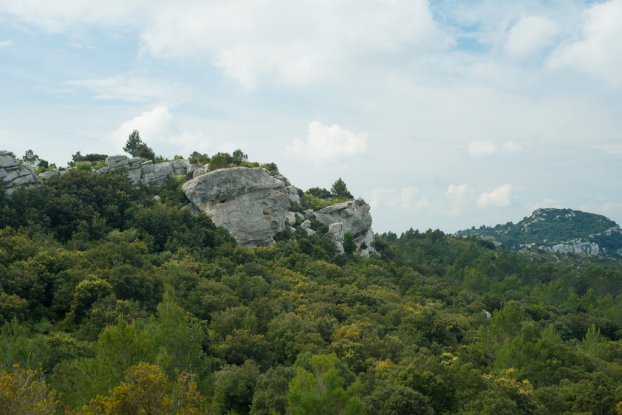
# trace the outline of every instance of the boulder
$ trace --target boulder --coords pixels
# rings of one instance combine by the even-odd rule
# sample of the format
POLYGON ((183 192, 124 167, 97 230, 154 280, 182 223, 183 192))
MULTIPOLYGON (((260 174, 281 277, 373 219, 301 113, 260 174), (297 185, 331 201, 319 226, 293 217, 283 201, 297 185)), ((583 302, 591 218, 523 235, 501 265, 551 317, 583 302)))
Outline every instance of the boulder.
POLYGON ((363 199, 357 199, 352 201, 344 202, 329 206, 313 214, 317 220, 329 226, 329 232, 333 239, 339 251, 343 253, 343 243, 345 234, 351 234, 356 245, 358 254, 364 256, 368 256, 376 251, 372 247, 373 238, 372 223, 372 218, 370 212, 370 207, 363 199))
POLYGON ((294 186, 287 186, 286 189, 287 194, 291 204, 293 204, 300 205, 301 203, 300 193, 302 192, 301 190, 294 186))
POLYGON ((286 215, 286 221, 288 225, 293 226, 296 224, 296 218, 297 220, 296 213, 292 212, 287 212, 286 215))
POLYGON ((273 177, 264 168, 254 168, 236 167, 234 168, 221 169, 198 176, 184 183, 182 189, 195 208, 207 215, 216 226, 221 226, 227 229, 239 244, 246 246, 262 246, 274 244, 274 236, 285 229, 285 221, 290 205, 284 182, 273 177))
POLYGON ((4 189, 7 194, 12 194, 17 189, 21 187, 27 188, 38 185, 39 180, 33 171, 29 166, 18 163, 15 157, 5 151, 0 151, 0 189, 4 189))
POLYGON ((110 156, 106 158, 106 163, 109 169, 112 170, 123 168, 127 167, 129 164, 129 160, 127 156, 123 155, 117 155, 113 156, 110 156))
POLYGON ((61 174, 59 170, 49 170, 44 172, 43 172, 38 175, 40 179, 46 180, 50 178, 61 174))
POLYGON ((182 159, 177 159, 171 162, 171 166, 173 170, 173 173, 175 176, 186 175, 190 166, 190 164, 188 160, 182 159))
POLYGON ((17 162, 15 158, 6 152, 0 152, 0 168, 3 169, 17 166, 17 162))

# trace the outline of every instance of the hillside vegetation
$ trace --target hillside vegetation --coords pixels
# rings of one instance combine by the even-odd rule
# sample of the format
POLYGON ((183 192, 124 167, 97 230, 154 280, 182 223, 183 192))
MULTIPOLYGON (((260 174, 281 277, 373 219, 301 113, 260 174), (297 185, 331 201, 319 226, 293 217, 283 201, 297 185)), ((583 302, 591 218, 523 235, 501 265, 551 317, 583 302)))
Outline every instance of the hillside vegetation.
POLYGON ((49 179, 36 189, 18 189, 10 196, 0 193, 0 413, 12 414, 368 414, 622 414, 622 265, 614 259, 566 257, 561 260, 551 254, 526 255, 494 248, 488 242, 449 236, 437 231, 377 235, 374 245, 381 257, 366 258, 337 254, 333 241, 324 233, 283 235, 274 246, 249 249, 238 247, 227 232, 214 226, 205 216, 192 216, 178 181, 171 178, 162 189, 132 183, 120 172, 102 174, 76 169, 49 179))
POLYGON ((556 245, 576 246, 593 244, 598 245, 598 252, 592 254, 622 259, 622 232, 615 222, 601 215, 569 209, 559 209, 548 208, 535 210, 528 218, 527 216, 515 224, 511 222, 490 227, 485 226, 459 231, 456 235, 464 237, 490 238, 501 243, 505 246, 512 249, 519 249, 525 247, 534 247, 550 251, 560 250, 556 245))

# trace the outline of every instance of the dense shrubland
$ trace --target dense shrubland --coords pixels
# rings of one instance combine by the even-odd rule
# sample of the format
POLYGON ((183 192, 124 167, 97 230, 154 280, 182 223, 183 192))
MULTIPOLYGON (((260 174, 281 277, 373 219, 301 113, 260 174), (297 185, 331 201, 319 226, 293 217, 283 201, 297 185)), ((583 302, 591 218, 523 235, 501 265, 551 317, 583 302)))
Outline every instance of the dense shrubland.
MULTIPOLYGON (((36 189, 18 190, 10 197, 0 193, 0 407, 5 414, 172 414, 226 413, 281 414, 523 414, 622 413, 622 267, 618 261, 522 254, 494 249, 485 242, 451 237, 438 231, 378 235, 375 244, 382 257, 368 259, 336 254, 332 240, 320 234, 283 239, 273 246, 253 249, 239 248, 225 231, 214 227, 206 217, 190 215, 177 181, 171 179, 163 189, 132 186, 124 174, 101 174, 75 169, 65 175, 53 177, 36 189)), ((347 197, 338 187, 324 197, 347 197)))

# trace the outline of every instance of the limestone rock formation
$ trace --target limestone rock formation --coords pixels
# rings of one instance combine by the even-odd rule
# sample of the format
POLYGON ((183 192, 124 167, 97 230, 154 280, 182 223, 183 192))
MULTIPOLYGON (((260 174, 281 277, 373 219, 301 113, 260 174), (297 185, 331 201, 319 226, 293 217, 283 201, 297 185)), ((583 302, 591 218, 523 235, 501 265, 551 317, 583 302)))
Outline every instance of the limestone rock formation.
POLYGON ((21 187, 31 187, 36 186, 40 181, 31 168, 25 165, 21 165, 12 155, 5 151, 0 151, 0 188, 4 189, 7 194, 11 194, 17 189, 21 187))
POLYGON ((284 182, 271 176, 267 171, 261 168, 236 167, 216 170, 196 177, 184 183, 182 189, 195 208, 206 214, 216 226, 221 226, 227 229, 239 244, 246 246, 260 246, 273 244, 275 235, 285 229, 285 221, 290 205, 284 182))
POLYGON ((340 252, 343 252, 343 244, 346 233, 353 236, 356 247, 356 252, 363 256, 368 256, 375 251, 372 246, 373 238, 373 232, 371 228, 372 222, 372 218, 370 212, 370 206, 362 199, 355 200, 336 204, 329 206, 314 213, 315 219, 329 226, 329 232, 335 241, 340 252))
POLYGON ((127 171, 127 175, 133 183, 137 183, 142 182, 147 184, 154 183, 158 185, 163 185, 168 177, 173 176, 186 176, 187 172, 190 167, 190 163, 186 159, 181 159, 154 164, 150 161, 143 162, 140 158, 129 158, 123 155, 110 156, 106 160, 106 166, 96 171, 99 173, 123 169, 127 171))

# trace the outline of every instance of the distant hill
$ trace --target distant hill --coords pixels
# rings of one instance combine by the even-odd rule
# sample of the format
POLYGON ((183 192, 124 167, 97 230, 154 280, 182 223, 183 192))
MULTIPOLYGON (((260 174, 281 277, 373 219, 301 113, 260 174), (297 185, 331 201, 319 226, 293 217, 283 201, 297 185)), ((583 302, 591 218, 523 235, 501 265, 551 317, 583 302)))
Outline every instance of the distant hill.
POLYGON ((622 231, 617 223, 601 215, 569 209, 559 209, 548 208, 536 210, 529 216, 515 224, 511 222, 490 227, 484 226, 456 232, 459 237, 475 237, 485 239, 498 246, 502 246, 512 249, 537 248, 546 251, 558 253, 567 253, 592 256, 605 256, 622 259, 622 231))

